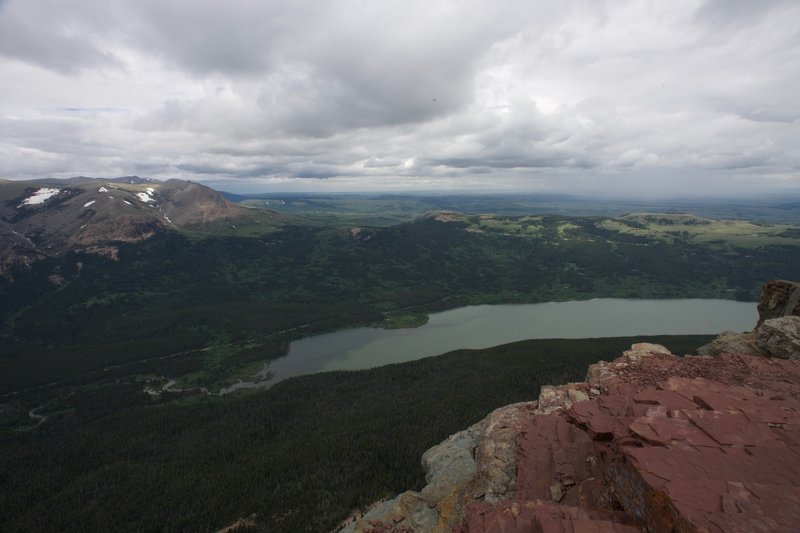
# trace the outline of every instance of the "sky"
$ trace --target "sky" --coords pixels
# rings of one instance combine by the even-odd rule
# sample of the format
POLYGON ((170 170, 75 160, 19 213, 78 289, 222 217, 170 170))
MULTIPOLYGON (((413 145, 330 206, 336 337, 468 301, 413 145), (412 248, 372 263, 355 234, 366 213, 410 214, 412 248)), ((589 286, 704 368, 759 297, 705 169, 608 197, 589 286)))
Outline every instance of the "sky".
POLYGON ((772 0, 645 1, 427 0, 225 0, 0 0, 0 179, 85 176, 110 177, 127 175, 188 179, 233 192, 443 191, 582 194, 614 197, 715 196, 800 193, 800 2, 772 0))

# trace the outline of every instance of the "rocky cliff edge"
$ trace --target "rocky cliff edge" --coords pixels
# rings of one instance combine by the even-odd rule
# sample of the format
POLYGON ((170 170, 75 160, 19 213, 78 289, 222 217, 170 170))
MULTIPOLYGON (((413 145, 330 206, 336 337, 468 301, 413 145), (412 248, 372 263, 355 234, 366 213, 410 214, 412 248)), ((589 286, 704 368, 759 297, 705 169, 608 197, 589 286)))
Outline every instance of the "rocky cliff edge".
POLYGON ((718 355, 722 353, 740 353, 788 359, 793 358, 800 358, 800 283, 784 280, 774 280, 764 285, 758 304, 759 319, 753 331, 747 332, 738 332, 728 331, 723 333, 710 343, 700 348, 697 352, 702 355, 718 355))
MULTIPOLYGON (((427 485, 419 492, 409 491, 353 516, 340 529, 344 532, 550 532, 707 531, 711 532, 796 531, 800 520, 800 370, 799 351, 786 359, 727 352, 717 356, 676 356, 660 345, 636 344, 618 359, 590 366, 585 382, 542 388, 538 400, 501 407, 473 426, 450 437, 423 455, 427 485)), ((785 305, 778 316, 758 321, 760 325, 785 315, 785 305)))

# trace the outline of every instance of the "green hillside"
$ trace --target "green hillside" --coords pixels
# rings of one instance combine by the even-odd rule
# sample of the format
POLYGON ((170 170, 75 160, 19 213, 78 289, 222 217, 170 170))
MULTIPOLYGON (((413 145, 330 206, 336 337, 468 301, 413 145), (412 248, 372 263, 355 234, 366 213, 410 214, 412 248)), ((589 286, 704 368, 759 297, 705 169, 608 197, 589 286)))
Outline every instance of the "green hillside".
POLYGON ((137 244, 120 244, 117 260, 80 252, 44 259, 0 282, 0 317, 3 325, 0 364, 0 394, 58 381, 79 383, 92 382, 98 374, 183 376, 194 385, 220 387, 252 373, 263 361, 284 354, 290 339, 353 325, 418 323, 425 313, 468 304, 553 301, 608 297, 649 298, 699 297, 755 300, 764 280, 796 276, 800 257, 800 237, 793 226, 677 218, 671 215, 607 218, 544 216, 511 217, 439 213, 387 228, 288 226, 258 237, 192 236, 169 230, 137 244))

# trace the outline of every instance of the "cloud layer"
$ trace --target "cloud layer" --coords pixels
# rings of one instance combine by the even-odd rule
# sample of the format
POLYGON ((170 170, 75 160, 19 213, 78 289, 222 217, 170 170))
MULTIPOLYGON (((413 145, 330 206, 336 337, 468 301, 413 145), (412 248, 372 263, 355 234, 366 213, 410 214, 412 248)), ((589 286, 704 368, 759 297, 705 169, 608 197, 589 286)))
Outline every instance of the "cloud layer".
POLYGON ((361 1, 137 0, 0 0, 0 177, 12 179, 82 175, 108 176, 130 174, 195 179, 228 190, 401 190, 552 191, 638 195, 740 194, 800 189, 800 99, 796 95, 800 80, 800 3, 789 1, 710 0, 705 2, 613 1, 530 2, 512 1, 361 1))

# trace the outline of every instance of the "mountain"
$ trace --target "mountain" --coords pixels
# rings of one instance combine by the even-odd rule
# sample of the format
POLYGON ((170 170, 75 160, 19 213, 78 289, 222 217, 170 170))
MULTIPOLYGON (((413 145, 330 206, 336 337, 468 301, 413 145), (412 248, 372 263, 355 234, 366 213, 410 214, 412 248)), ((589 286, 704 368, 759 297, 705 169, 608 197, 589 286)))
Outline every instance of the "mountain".
POLYGON ((163 182, 135 176, 128 176, 109 180, 79 177, 64 180, 0 181, 0 274, 12 265, 27 265, 42 256, 58 255, 69 250, 80 250, 116 258, 118 244, 145 240, 157 234, 176 230, 195 233, 234 234, 270 232, 289 217, 265 209, 253 210, 233 204, 212 189, 197 183, 175 179, 163 182))

